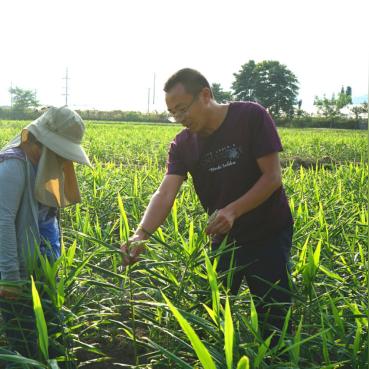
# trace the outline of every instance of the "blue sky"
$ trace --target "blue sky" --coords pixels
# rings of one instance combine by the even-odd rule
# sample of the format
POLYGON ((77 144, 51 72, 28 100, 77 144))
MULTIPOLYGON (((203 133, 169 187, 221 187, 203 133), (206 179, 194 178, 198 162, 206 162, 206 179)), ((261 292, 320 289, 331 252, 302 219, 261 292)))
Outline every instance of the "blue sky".
POLYGON ((104 1, 38 0, 2 0, 0 7, 1 56, 0 61, 0 106, 10 104, 8 89, 11 85, 36 90, 42 104, 60 105, 64 104, 63 89, 65 68, 69 68, 70 106, 77 108, 117 109, 147 111, 148 88, 153 89, 153 77, 156 73, 156 95, 155 104, 150 103, 150 109, 165 110, 162 87, 166 79, 174 72, 183 67, 192 67, 198 69, 212 82, 221 83, 224 89, 229 89, 234 79, 233 75, 247 61, 277 60, 286 65, 297 77, 300 83, 300 97, 303 101, 302 107, 307 110, 311 109, 315 95, 338 93, 342 85, 351 85, 354 96, 368 95, 368 26, 366 1, 268 0, 249 1, 167 0, 104 1))

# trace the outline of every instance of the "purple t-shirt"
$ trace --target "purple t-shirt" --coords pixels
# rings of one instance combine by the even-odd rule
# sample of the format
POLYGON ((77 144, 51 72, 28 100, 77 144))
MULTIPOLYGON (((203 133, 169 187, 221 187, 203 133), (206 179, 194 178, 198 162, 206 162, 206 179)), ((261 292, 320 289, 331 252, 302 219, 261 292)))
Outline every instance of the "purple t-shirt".
MULTIPOLYGON (((185 129, 178 134, 170 146, 167 164, 167 174, 173 174, 187 177, 187 173, 191 174, 196 192, 204 209, 210 214, 217 209, 221 209, 242 196, 255 184, 262 174, 256 160, 261 157, 276 152, 282 151, 282 146, 273 120, 264 108, 258 104, 250 102, 234 102, 230 104, 226 118, 218 129, 209 136, 202 137, 185 129)), ((282 185, 262 204, 237 219, 229 235, 240 241, 251 241, 261 239, 293 223, 292 216, 284 190, 282 185)))

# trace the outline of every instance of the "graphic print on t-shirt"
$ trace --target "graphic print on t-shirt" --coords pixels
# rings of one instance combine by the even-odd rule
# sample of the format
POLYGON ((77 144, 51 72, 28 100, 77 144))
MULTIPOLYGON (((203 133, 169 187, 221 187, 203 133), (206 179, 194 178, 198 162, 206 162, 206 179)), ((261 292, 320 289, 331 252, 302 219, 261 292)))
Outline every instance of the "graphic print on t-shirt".
POLYGON ((239 160, 242 153, 242 147, 235 144, 230 144, 219 148, 214 151, 210 151, 204 154, 200 160, 200 164, 203 168, 212 173, 235 165, 237 164, 239 160))

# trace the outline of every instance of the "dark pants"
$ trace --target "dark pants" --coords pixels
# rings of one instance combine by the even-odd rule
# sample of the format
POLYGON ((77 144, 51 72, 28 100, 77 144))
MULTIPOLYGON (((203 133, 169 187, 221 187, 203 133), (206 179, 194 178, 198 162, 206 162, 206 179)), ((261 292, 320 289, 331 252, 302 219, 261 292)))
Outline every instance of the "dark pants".
MULTIPOLYGON (((232 294, 236 295, 240 287, 244 276, 253 297, 259 318, 259 326, 262 327, 262 334, 264 339, 268 337, 277 327, 280 331, 283 327, 285 315, 291 303, 291 298, 289 282, 289 270, 288 265, 292 243, 293 226, 291 225, 272 235, 260 241, 249 242, 241 243, 236 241, 234 245, 238 248, 234 251, 234 267, 241 267, 243 270, 235 271, 230 288, 232 294)), ((232 252, 228 252, 220 257, 218 268, 218 272, 225 272, 229 270, 232 252)), ((273 338, 270 346, 274 346, 278 340, 278 333, 273 338)))

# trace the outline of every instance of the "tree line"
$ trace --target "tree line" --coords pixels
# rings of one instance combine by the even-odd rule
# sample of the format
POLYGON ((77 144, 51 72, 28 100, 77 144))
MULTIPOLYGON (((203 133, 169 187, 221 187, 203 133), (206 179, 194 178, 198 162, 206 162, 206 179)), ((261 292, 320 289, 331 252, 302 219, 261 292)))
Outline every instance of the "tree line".
MULTIPOLYGON (((299 83, 296 75, 285 66, 277 61, 269 60, 256 63, 253 59, 241 66, 240 70, 233 74, 234 80, 230 91, 225 91, 219 83, 213 83, 211 87, 215 100, 220 103, 235 101, 252 101, 257 102, 267 108, 277 122, 295 122, 297 126, 302 126, 302 122, 319 122, 320 126, 326 126, 333 127, 338 125, 343 127, 342 122, 351 127, 352 121, 359 122, 361 117, 368 113, 368 102, 358 105, 352 105, 352 90, 350 86, 342 86, 340 91, 329 98, 325 94, 321 97, 315 96, 314 103, 318 112, 313 116, 302 109, 302 100, 298 100, 299 83), (348 107, 353 118, 349 119, 344 116, 343 109, 348 107)), ((9 90, 12 97, 12 109, 0 109, 0 118, 6 119, 31 119, 39 113, 38 108, 40 104, 34 91, 16 87, 9 90)), ((168 122, 168 112, 139 113, 131 111, 127 112, 118 110, 105 112, 94 110, 79 111, 83 119, 100 120, 131 121, 168 122)))
MULTIPOLYGON (((221 103, 229 101, 253 101, 261 104, 268 109, 273 116, 278 120, 285 118, 306 118, 312 116, 302 109, 302 99, 298 100, 299 83, 297 77, 284 65, 276 61, 263 61, 259 63, 251 60, 242 66, 238 73, 234 73, 234 78, 231 91, 225 91, 219 83, 213 83, 212 88, 215 99, 221 103)), ((317 118, 325 118, 328 120, 343 119, 343 114, 342 109, 352 104, 352 90, 350 86, 346 87, 342 86, 340 91, 337 96, 334 93, 331 98, 314 96, 314 104, 317 109, 317 118)), ((368 102, 358 105, 350 106, 350 111, 357 121, 361 116, 368 113, 368 102)))

